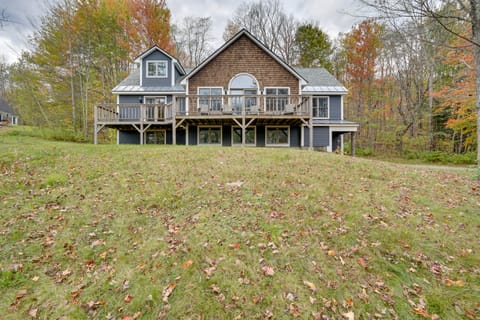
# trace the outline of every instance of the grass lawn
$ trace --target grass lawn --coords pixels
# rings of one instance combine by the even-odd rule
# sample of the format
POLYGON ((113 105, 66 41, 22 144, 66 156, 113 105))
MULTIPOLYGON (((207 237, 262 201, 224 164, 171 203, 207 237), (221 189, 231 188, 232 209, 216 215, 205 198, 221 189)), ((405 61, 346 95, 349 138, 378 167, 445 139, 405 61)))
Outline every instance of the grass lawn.
POLYGON ((91 145, 56 142, 18 135, 9 129, 0 131, 0 318, 7 319, 319 319, 480 319, 480 188, 472 170, 430 170, 330 154, 289 149, 150 146, 91 145))

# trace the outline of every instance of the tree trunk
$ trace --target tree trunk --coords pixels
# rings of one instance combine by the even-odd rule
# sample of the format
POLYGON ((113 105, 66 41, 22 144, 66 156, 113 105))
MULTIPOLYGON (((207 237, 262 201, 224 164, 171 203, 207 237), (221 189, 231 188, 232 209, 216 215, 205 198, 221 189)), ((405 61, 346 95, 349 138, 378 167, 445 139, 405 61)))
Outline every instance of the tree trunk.
POLYGON ((475 69, 475 78, 476 100, 477 128, 477 177, 480 182, 480 20, 480 3, 476 0, 470 0, 471 8, 472 22, 473 42, 475 43, 474 47, 475 69))

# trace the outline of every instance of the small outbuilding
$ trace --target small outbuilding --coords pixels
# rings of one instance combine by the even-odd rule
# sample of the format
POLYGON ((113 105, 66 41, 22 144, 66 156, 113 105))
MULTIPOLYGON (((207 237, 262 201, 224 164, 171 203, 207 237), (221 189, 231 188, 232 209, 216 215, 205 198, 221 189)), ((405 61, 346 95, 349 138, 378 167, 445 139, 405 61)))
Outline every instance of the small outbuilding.
POLYGON ((10 124, 13 125, 17 125, 18 123, 18 117, 15 113, 13 109, 4 99, 0 98, 0 125, 6 125, 10 124))

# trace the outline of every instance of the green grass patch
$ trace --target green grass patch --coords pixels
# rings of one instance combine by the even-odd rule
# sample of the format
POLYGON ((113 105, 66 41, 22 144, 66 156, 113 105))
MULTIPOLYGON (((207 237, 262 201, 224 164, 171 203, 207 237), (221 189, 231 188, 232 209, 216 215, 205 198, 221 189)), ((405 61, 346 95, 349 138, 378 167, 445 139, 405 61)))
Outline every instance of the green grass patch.
POLYGON ((0 313, 4 319, 26 319, 34 308, 41 319, 74 319, 135 317, 139 319, 255 319, 270 318, 279 319, 327 317, 338 319, 352 311, 358 319, 375 317, 413 319, 436 315, 446 319, 479 317, 478 298, 480 287, 479 264, 480 187, 468 170, 431 170, 337 155, 288 149, 94 145, 56 142, 33 135, 12 133, 12 129, 1 132, 0 186, 0 286, 2 294, 0 313))

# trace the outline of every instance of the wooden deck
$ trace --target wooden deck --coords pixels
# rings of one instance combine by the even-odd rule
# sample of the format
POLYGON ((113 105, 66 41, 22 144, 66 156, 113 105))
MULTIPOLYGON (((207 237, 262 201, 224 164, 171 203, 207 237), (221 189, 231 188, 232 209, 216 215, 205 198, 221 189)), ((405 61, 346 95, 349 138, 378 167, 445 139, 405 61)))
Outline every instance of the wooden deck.
POLYGON ((97 143, 97 133, 105 127, 118 128, 130 126, 136 129, 143 138, 143 133, 153 126, 170 126, 174 132, 181 125, 190 124, 217 124, 227 122, 240 126, 243 130, 256 121, 279 124, 300 123, 311 128, 311 97, 299 95, 276 95, 272 96, 258 95, 224 95, 218 96, 197 95, 193 96, 174 96, 171 102, 164 104, 141 104, 137 103, 121 104, 103 104, 95 106, 94 115, 95 123, 94 142, 97 143))

